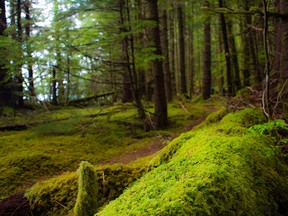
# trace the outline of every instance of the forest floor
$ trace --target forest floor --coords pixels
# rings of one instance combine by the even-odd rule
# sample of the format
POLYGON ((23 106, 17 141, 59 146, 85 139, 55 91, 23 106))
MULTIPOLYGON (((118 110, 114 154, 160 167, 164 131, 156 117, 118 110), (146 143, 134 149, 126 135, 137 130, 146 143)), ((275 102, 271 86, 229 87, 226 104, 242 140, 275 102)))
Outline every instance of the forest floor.
MULTIPOLYGON (((25 215, 25 211, 29 209, 29 205, 23 197, 23 191, 32 186, 36 182, 40 180, 47 179, 65 172, 76 170, 81 161, 86 160, 97 166, 119 163, 127 164, 144 158, 143 163, 149 163, 154 154, 156 153, 176 137, 182 133, 190 130, 204 120, 207 115, 223 106, 217 99, 206 102, 196 104, 189 101, 175 102, 169 105, 169 112, 170 125, 166 130, 145 132, 136 117, 136 113, 135 108, 131 105, 116 105, 103 108, 69 108, 46 112, 40 111, 26 112, 18 113, 15 118, 10 111, 7 116, 0 118, 0 128, 4 128, 0 133, 0 169, 1 173, 0 182, 0 215, 25 215)), ((149 104, 146 109, 153 112, 153 107, 149 104)))

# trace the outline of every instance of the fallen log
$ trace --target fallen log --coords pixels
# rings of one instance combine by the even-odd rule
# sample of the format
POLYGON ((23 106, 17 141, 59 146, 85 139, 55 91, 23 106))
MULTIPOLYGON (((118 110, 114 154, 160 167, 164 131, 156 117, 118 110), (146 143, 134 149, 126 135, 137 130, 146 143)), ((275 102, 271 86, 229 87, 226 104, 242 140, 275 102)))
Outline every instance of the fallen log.
POLYGON ((73 100, 69 101, 69 105, 77 104, 85 102, 92 100, 97 100, 99 98, 109 96, 115 94, 115 92, 107 92, 109 93, 98 94, 100 95, 95 95, 83 98, 73 100))

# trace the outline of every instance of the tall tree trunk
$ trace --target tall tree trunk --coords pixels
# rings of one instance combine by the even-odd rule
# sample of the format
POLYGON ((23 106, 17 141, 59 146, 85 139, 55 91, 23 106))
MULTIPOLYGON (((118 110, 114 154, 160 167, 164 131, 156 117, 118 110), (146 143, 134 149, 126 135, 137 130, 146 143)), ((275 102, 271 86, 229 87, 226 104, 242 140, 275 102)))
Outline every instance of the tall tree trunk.
MULTIPOLYGON (((12 80, 7 77, 8 74, 8 71, 4 62, 2 61, 1 60, 0 67, 0 106, 11 105, 11 81, 12 80)), ((5 0, 0 0, 0 36, 4 36, 4 33, 7 27, 6 14, 5 0)), ((0 50, 1 53, 3 51, 1 50, 0 50)))
POLYGON ((234 72, 235 89, 237 91, 241 89, 240 71, 238 61, 237 51, 236 46, 235 39, 233 34, 232 21, 228 21, 227 25, 228 27, 229 35, 229 39, 231 50, 231 61, 233 66, 234 72))
POLYGON ((171 92, 173 98, 176 94, 176 78, 175 80, 176 73, 175 54, 175 39, 174 16, 174 9, 172 4, 172 10, 168 12, 168 17, 169 24, 168 22, 169 40, 169 57, 171 76, 171 92))
POLYGON ((265 1, 267 0, 262 0, 263 4, 264 18, 263 40, 264 45, 265 57, 266 64, 265 69, 265 87, 263 90, 263 98, 262 96, 263 101, 262 102, 263 106, 263 110, 269 120, 271 120, 272 115, 271 117, 272 112, 270 100, 270 62, 268 50, 268 3, 265 1))
MULTIPOLYGON (((277 19, 275 23, 275 52, 273 64, 273 71, 274 73, 271 79, 278 81, 271 86, 271 93, 273 97, 278 99, 275 99, 276 103, 274 105, 273 110, 275 114, 282 114, 287 112, 288 106, 288 80, 288 39, 288 22, 287 18, 283 17, 277 19)), ((284 0, 276 0, 276 6, 277 12, 285 16, 288 12, 288 2, 284 0)))
POLYGON ((34 87, 33 67, 31 60, 32 62, 32 52, 30 43, 29 38, 30 40, 31 28, 31 21, 30 10, 31 4, 30 0, 26 0, 24 6, 25 16, 26 22, 25 26, 26 42, 26 50, 28 61, 27 60, 28 69, 28 73, 29 87, 30 97, 34 97, 35 96, 34 87))
MULTIPOLYGON (((138 79, 136 69, 135 61, 134 44, 134 40, 133 35, 129 36, 126 36, 122 42, 123 43, 122 48, 124 52, 127 64, 127 69, 129 77, 129 80, 131 84, 131 87, 133 98, 135 102, 138 112, 139 118, 141 119, 145 119, 145 113, 141 100, 139 90, 138 79)), ((121 25, 124 25, 125 19, 124 12, 125 14, 124 7, 125 5, 126 7, 126 20, 128 23, 128 27, 123 26, 121 31, 125 32, 123 33, 131 32, 130 21, 129 0, 119 0, 120 22, 121 25)))
MULTIPOLYGON (((17 89, 18 105, 20 108, 24 106, 24 100, 23 95, 24 97, 24 92, 23 83, 24 81, 22 73, 22 66, 21 62, 16 62, 17 66, 16 65, 17 70, 16 73, 17 89)), ((23 35, 21 15, 22 9, 22 4, 21 0, 17 0, 16 15, 17 13, 17 33, 18 41, 21 43, 23 43, 23 35)), ((20 54, 23 55, 23 53, 20 54)))
POLYGON ((179 37, 178 35, 179 43, 179 61, 180 79, 180 93, 184 95, 188 94, 187 93, 186 75, 185 64, 185 40, 184 29, 184 25, 183 12, 182 5, 180 5, 177 7, 178 17, 178 29, 179 37))
POLYGON ((57 95, 57 89, 56 84, 57 86, 56 74, 56 70, 55 66, 52 66, 52 104, 54 104, 54 105, 58 104, 57 95))
MULTIPOLYGON (((204 53, 203 58, 204 62, 203 67, 203 78, 202 83, 203 89, 202 93, 203 95, 203 99, 206 100, 210 98, 211 90, 211 32, 210 21, 210 17, 211 16, 207 15, 208 16, 205 21, 204 28, 204 53)), ((204 5, 205 6, 209 7, 209 2, 205 0, 204 5)))
POLYGON ((171 80, 171 76, 169 60, 168 40, 168 20, 167 11, 165 8, 162 12, 161 25, 161 44, 163 56, 164 57, 163 64, 163 68, 165 75, 165 84, 167 96, 168 101, 171 101, 172 99, 172 93, 171 80))
MULTIPOLYGON (((241 30, 243 31, 242 37, 243 43, 243 67, 242 71, 243 75, 243 86, 245 87, 250 86, 250 79, 251 73, 250 68, 251 64, 250 47, 249 35, 250 29, 249 25, 251 25, 251 17, 249 16, 245 16, 243 27, 245 29, 241 30)), ((249 11, 249 0, 243 0, 244 10, 249 11)))
MULTIPOLYGON (((227 32, 226 20, 224 14, 221 13, 220 16, 220 22, 222 34, 224 48, 226 65, 226 74, 227 88, 227 92, 228 96, 232 96, 235 95, 235 91, 234 91, 232 71, 231 62, 231 58, 230 54, 228 37, 227 32)), ((218 4, 221 9, 223 6, 223 0, 218 0, 218 4)))
POLYGON ((189 3, 191 4, 187 6, 189 7, 190 6, 192 7, 189 13, 189 16, 187 16, 187 23, 191 24, 190 25, 187 32, 188 34, 188 57, 187 59, 189 67, 189 80, 190 84, 189 89, 189 95, 191 99, 194 93, 194 81, 195 69, 194 64, 195 66, 194 48, 194 26, 193 7, 193 3, 189 3))
MULTIPOLYGON (((162 128, 168 125, 168 120, 167 105, 165 88, 163 68, 163 62, 161 58, 157 58, 152 61, 154 77, 155 81, 155 121, 156 125, 158 128, 162 128)), ((161 45, 160 36, 159 22, 158 7, 158 0, 147 0, 147 1, 149 5, 149 19, 147 19, 153 21, 158 24, 151 28, 150 32, 153 45, 155 49, 154 54, 158 56, 162 56, 161 48, 160 43, 161 45)))

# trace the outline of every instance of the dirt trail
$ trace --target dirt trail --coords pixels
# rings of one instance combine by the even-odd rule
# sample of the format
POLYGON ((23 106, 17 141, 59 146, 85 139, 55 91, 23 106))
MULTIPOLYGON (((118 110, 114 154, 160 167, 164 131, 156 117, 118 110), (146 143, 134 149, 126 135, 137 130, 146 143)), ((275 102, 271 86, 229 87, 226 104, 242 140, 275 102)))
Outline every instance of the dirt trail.
MULTIPOLYGON (((127 152, 117 157, 110 159, 112 160, 107 161, 100 165, 109 164, 114 164, 118 163, 127 164, 132 162, 140 158, 148 156, 156 153, 167 145, 167 141, 171 141, 179 135, 175 134, 175 135, 168 137, 159 136, 155 138, 152 142, 143 148, 130 151, 127 152)), ((182 131, 184 132, 189 131, 194 127, 201 123, 202 122, 206 119, 207 115, 203 115, 198 119, 191 121, 190 125, 185 126, 182 131)))

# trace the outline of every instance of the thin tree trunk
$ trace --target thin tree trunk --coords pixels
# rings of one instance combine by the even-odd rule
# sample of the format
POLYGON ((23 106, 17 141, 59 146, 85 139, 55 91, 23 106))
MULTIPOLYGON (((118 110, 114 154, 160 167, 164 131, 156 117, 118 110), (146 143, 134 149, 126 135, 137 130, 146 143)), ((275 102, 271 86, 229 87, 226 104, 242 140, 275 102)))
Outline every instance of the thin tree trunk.
POLYGON ((34 87, 33 66, 32 68, 32 54, 30 42, 29 42, 31 30, 31 23, 30 10, 31 4, 29 0, 26 0, 24 7, 26 23, 25 28, 27 48, 27 55, 28 59, 27 63, 28 67, 28 74, 29 86, 30 98, 35 96, 34 87))
POLYGON ((229 39, 231 50, 231 60, 234 70, 234 78, 236 91, 239 91, 241 88, 240 71, 238 61, 237 51, 236 46, 235 39, 233 33, 232 22, 230 21, 229 20, 227 24, 229 33, 229 39))
POLYGON ((56 69, 53 65, 52 68, 53 66, 52 71, 52 104, 54 104, 54 105, 58 104, 57 97, 57 89, 56 84, 57 86, 56 73, 56 69))
POLYGON ((176 78, 175 80, 176 73, 175 54, 175 37, 174 18, 174 10, 172 6, 172 10, 168 12, 169 20, 168 18, 169 24, 168 23, 169 29, 169 53, 171 77, 171 92, 173 98, 176 94, 176 78))
POLYGON ((184 23, 182 6, 180 4, 177 8, 178 16, 178 35, 179 43, 179 61, 180 79, 180 93, 184 95, 188 94, 187 93, 186 74, 185 65, 185 42, 184 27, 184 23))
POLYGON ((264 23, 263 36, 264 42, 263 40, 264 45, 265 57, 266 62, 265 71, 265 88, 263 92, 263 109, 269 121, 272 118, 271 113, 270 94, 270 62, 268 50, 268 11, 267 4, 266 0, 262 0, 263 5, 264 17, 264 23))
MULTIPOLYGON (((131 85, 132 92, 133 96, 138 112, 139 118, 141 119, 145 119, 145 113, 141 100, 139 92, 138 78, 137 75, 135 62, 134 43, 134 39, 132 34, 129 39, 127 35, 123 41, 123 48, 126 56, 127 68, 131 85), (130 59, 130 55, 131 53, 131 61, 130 59), (130 52, 129 51, 130 48, 130 52)), ((129 0, 127 0, 125 3, 124 0, 119 0, 120 16, 120 21, 123 26, 124 22, 124 3, 126 6, 126 18, 128 23, 128 27, 121 29, 125 32, 131 32, 130 21, 129 0)))
MULTIPOLYGON (((227 32, 226 20, 224 14, 221 13, 220 16, 220 22, 222 34, 224 48, 226 65, 226 72, 227 90, 228 96, 232 96, 236 94, 235 93, 233 86, 233 80, 231 63, 229 45, 228 39, 227 32)), ((222 8, 223 6, 223 0, 218 0, 219 7, 222 8)))
MULTIPOLYGON (((243 55, 243 71, 242 69, 243 77, 243 86, 245 87, 250 86, 250 79, 251 73, 250 68, 251 62, 250 57, 251 59, 250 52, 250 44, 249 37, 250 29, 249 25, 251 25, 251 19, 249 16, 245 16, 243 27, 244 27, 243 32, 243 55)), ((249 10, 249 1, 247 0, 243 0, 244 8, 244 10, 249 10)))
POLYGON ((172 99, 171 77, 171 76, 169 60, 168 40, 168 22, 167 11, 165 8, 162 13, 161 25, 162 29, 161 27, 162 32, 161 33, 161 45, 164 58, 163 63, 163 69, 165 73, 165 84, 167 96, 168 101, 171 101, 172 99))
MULTIPOLYGON (((146 117, 144 109, 141 101, 139 84, 138 81, 138 75, 136 70, 135 55, 135 51, 134 36, 130 34, 130 38, 126 37, 127 41, 128 49, 129 47, 129 43, 130 41, 131 60, 132 67, 131 70, 133 79, 132 85, 134 85, 135 86, 131 89, 134 89, 134 93, 135 101, 137 108, 139 116, 139 118, 143 120, 146 117)), ((129 4, 129 0, 126 0, 126 7, 128 26, 128 32, 132 31, 131 30, 131 22, 129 4)), ((129 51, 127 54, 129 55, 129 51)), ((130 57, 128 56, 127 56, 128 58, 130 57)))
MULTIPOLYGON (((24 81, 22 73, 22 65, 20 62, 16 62, 17 66, 16 65, 17 70, 16 74, 17 88, 18 108, 19 106, 20 108, 24 106, 24 100, 23 95, 24 97, 24 92, 23 83, 24 81)), ((22 5, 21 0, 17 0, 16 14, 17 14, 17 38, 20 43, 24 42, 23 41, 23 37, 22 22, 21 17, 22 5)), ((22 51, 21 54, 22 56, 22 51)))
MULTIPOLYGON (((209 14, 205 21, 204 28, 204 53, 203 57, 204 61, 203 68, 203 77, 202 84, 203 88, 202 92, 203 96, 203 99, 206 100, 210 98, 211 90, 211 32, 210 21, 210 17, 209 14)), ((205 1, 204 6, 210 7, 209 6, 209 2, 207 1, 205 1)))
MULTIPOLYGON (((11 105, 11 79, 8 79, 7 77, 8 71, 4 62, 2 61, 1 60, 0 67, 0 106, 11 105)), ((5 0, 0 0, 0 36, 4 36, 4 32, 7 28, 6 13, 5 0)), ((1 53, 3 51, 1 50, 0 50, 1 53)))
POLYGON ((194 64, 195 66, 194 48, 194 25, 193 8, 193 3, 191 3, 192 10, 191 8, 189 15, 189 17, 188 18, 192 20, 188 21, 186 21, 190 23, 190 27, 188 29, 188 42, 189 46, 188 51, 189 49, 189 55, 188 59, 189 63, 189 78, 190 84, 189 95, 191 99, 194 93, 194 81, 195 69, 194 64))

